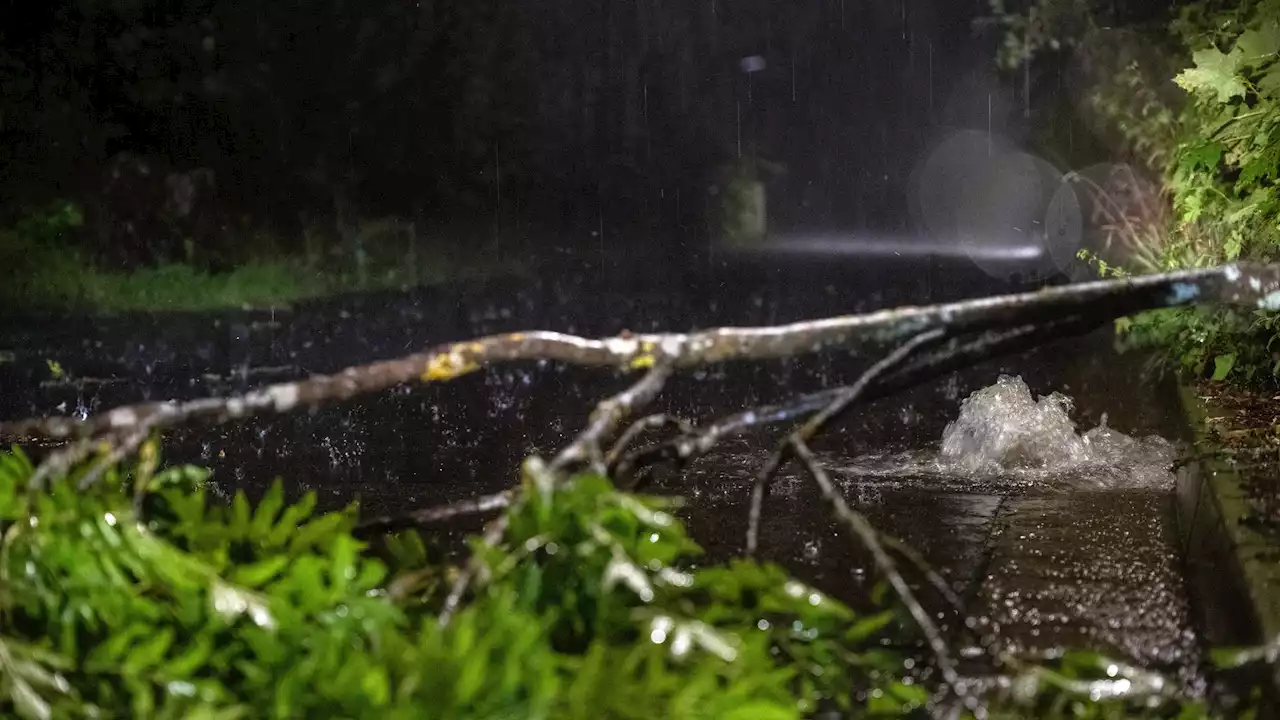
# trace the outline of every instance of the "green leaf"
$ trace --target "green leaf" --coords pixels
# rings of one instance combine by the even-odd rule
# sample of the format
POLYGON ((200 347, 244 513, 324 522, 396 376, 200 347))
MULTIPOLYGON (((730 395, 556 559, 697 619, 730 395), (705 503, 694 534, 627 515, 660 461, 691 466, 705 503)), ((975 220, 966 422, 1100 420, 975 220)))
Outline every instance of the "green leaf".
POLYGON ((1217 381, 1225 380, 1236 363, 1236 355, 1234 352, 1219 355, 1214 358, 1214 371, 1212 376, 1212 380, 1217 381))
POLYGON ((39 694, 20 678, 11 678, 10 695, 18 715, 26 720, 50 720, 52 716, 52 710, 48 703, 39 694))
POLYGON ((845 640, 851 643, 857 643, 865 641, 881 631, 891 623, 895 614, 891 611, 884 611, 858 619, 845 633, 845 640))
POLYGON ((381 667, 374 667, 367 670, 361 683, 361 688, 372 704, 380 707, 386 705, 390 698, 390 683, 385 669, 381 667))
POLYGON ((1183 167, 1189 171, 1193 171, 1198 169, 1215 170, 1223 156, 1224 148, 1221 143, 1213 141, 1193 145, 1182 150, 1180 154, 1180 160, 1183 167))
POLYGON ((1193 93, 1213 94, 1219 102, 1225 103, 1237 97, 1243 97, 1248 90, 1237 73, 1240 54, 1237 50, 1229 55, 1215 49, 1205 49, 1192 54, 1196 67, 1187 69, 1177 75, 1174 80, 1182 88, 1193 93))
POLYGON ((260 502, 254 514, 251 529, 251 538, 258 541, 262 541, 268 537, 271 530, 284 503, 284 494, 283 485, 280 479, 276 479, 271 485, 268 491, 260 502))
MULTIPOLYGON (((1252 187, 1264 179, 1275 180, 1280 166, 1280 142, 1273 141, 1260 152, 1252 157, 1241 167, 1241 171, 1236 184, 1237 191, 1243 191, 1252 187)), ((1280 141, 1280 136, 1275 139, 1280 141)))
POLYGON ((250 588, 259 588, 277 576, 289 565, 291 558, 287 555, 276 555, 252 564, 240 566, 233 569, 231 576, 234 583, 250 588))
POLYGON ((315 508, 317 500, 315 492, 306 492, 300 500, 286 508, 275 527, 264 541, 271 547, 283 545, 288 538, 297 532, 299 525, 310 517, 315 508))
POLYGON ((736 707, 721 715, 722 720, 796 720, 801 717, 798 709, 794 706, 787 706, 760 700, 753 700, 736 707))
POLYGON ((357 554, 360 543, 347 535, 339 535, 334 540, 330 558, 330 584, 338 594, 346 593, 347 588, 357 576, 357 554))
POLYGON ((1258 78, 1255 82, 1260 94, 1271 99, 1280 99, 1280 62, 1273 62, 1258 78))
POLYGON ((165 664, 165 672, 172 677, 179 678, 186 677, 196 672, 199 668, 207 663, 214 650, 213 641, 208 635, 202 634, 189 641, 180 655, 165 664))
POLYGON ((330 513, 310 521, 295 530, 290 541, 290 553, 298 553, 310 547, 339 536, 348 528, 350 521, 346 515, 339 513, 330 513))
POLYGON ((1280 49, 1280 22, 1274 20, 1264 23, 1262 27, 1245 31, 1237 40, 1235 47, 1239 50, 1243 61, 1255 66, 1260 62, 1272 59, 1280 49))
POLYGON ((1216 647, 1209 650, 1209 659, 1212 665, 1221 669, 1235 669, 1257 661, 1266 655, 1253 648, 1229 647, 1216 647))
POLYGON ((235 495, 232 502, 230 527, 238 537, 247 537, 252 520, 252 510, 249 502, 243 491, 238 491, 235 495))
POLYGON ((165 655, 173 641, 174 635, 172 628, 163 628, 132 650, 124 661, 123 666, 126 671, 137 673, 156 666, 165 655))

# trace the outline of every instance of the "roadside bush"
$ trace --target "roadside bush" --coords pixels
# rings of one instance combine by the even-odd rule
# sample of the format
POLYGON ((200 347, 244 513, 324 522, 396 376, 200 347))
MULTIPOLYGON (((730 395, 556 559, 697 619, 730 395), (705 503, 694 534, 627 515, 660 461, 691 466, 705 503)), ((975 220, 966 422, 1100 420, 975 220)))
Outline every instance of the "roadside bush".
MULTIPOLYGON (((1216 265, 1236 261, 1271 262, 1280 259, 1280 195, 1276 184, 1280 166, 1280 3, 1276 0, 1204 1, 1185 5, 1161 24, 1138 29, 1128 42, 1116 43, 1114 31, 1102 32, 1102 4, 1084 0, 1040 0, 1012 11, 994 0, 994 20, 1005 34, 999 61, 1007 68, 1027 70, 1035 58, 1045 59, 1060 49, 1070 48, 1082 67, 1089 68, 1085 103, 1078 110, 1107 141, 1110 152, 1141 162, 1164 178, 1160 200, 1170 208, 1168 225, 1154 230, 1134 225, 1125 241, 1148 246, 1157 262, 1119 268, 1124 273, 1216 265), (1182 97, 1167 94, 1170 77, 1182 97)), ((1240 309, 1174 309, 1148 313, 1118 325, 1123 347, 1157 349, 1160 360, 1204 377, 1246 384, 1273 384, 1280 379, 1280 356, 1273 353, 1280 325, 1275 313, 1240 309)), ((1100 259, 1099 269, 1115 273, 1115 261, 1100 259)))
MULTIPOLYGON (((529 463, 502 542, 492 547, 472 538, 482 571, 448 624, 440 619, 456 571, 415 531, 367 542, 356 538, 356 507, 318 514, 314 493, 290 503, 278 481, 255 506, 241 493, 225 503, 206 490, 207 471, 187 466, 161 467, 155 440, 128 467, 109 468, 92 484, 87 474, 103 470, 90 461, 37 488, 32 464, 20 450, 0 454, 0 715, 35 720, 50 718, 575 718, 784 720, 835 708, 857 717, 921 717, 938 681, 927 658, 913 654, 910 618, 882 592, 873 594, 873 609, 861 614, 792 578, 778 566, 746 560, 707 566, 673 512, 675 500, 620 493, 602 476, 584 475, 556 484, 529 463)), ((1201 704, 1178 699, 1173 682, 1086 651, 1071 651, 1046 665, 1014 665, 1019 673, 993 695, 990 717, 1205 717, 1201 704), (1123 691, 1099 697, 1100 686, 1123 691)))

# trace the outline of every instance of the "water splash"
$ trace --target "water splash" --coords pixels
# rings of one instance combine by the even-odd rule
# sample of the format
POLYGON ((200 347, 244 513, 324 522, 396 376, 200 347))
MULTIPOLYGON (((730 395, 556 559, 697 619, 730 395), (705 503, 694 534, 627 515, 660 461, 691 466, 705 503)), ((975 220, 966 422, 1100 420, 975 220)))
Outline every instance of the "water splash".
POLYGON ((1057 392, 1034 401, 1027 385, 1020 378, 1001 375, 995 384, 976 391, 962 402, 959 417, 948 425, 943 433, 940 458, 944 463, 970 472, 1054 466, 1074 466, 1085 460, 1089 454, 1084 439, 1076 433, 1070 414, 1073 408, 1071 399, 1057 392))
POLYGON ((1107 426, 1105 414, 1100 425, 1080 435, 1072 418, 1073 402, 1058 391, 1035 400, 1022 377, 1000 376, 995 384, 974 392, 961 405, 959 417, 945 428, 938 458, 942 468, 972 474, 996 474, 1024 471, 1045 471, 1073 485, 1089 485, 1100 487, 1167 485, 1174 456, 1173 444, 1159 437, 1134 438, 1107 426))
POLYGON ((1173 484, 1172 466, 1177 451, 1173 444, 1157 436, 1134 438, 1108 426, 1104 415, 1099 426, 1080 434, 1072 417, 1073 399, 1057 392, 1035 399, 1021 377, 1001 376, 994 384, 974 392, 961 403, 959 415, 946 426, 937 450, 923 448, 895 453, 872 453, 849 459, 825 454, 821 459, 846 486, 864 494, 877 487, 920 487, 942 492, 1003 492, 1014 488, 1070 491, 1083 489, 1168 488, 1173 484))

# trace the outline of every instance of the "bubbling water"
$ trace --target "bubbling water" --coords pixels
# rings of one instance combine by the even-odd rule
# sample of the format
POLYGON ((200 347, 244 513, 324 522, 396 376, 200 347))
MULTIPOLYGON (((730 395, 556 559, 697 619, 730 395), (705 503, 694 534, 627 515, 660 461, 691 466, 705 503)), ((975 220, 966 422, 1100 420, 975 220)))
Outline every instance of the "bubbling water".
MULTIPOLYGON (((1176 456, 1175 445, 1157 436, 1134 438, 1108 426, 1105 413, 1099 426, 1080 434, 1071 418, 1073 399, 1056 391, 1037 400, 1021 377, 1002 376, 992 385, 976 391, 961 402, 958 416, 944 429, 940 446, 903 451, 871 453, 851 458, 836 452, 818 453, 819 461, 845 486, 864 494, 888 487, 929 489, 949 493, 988 492, 995 494, 1014 489, 1072 492, 1084 490, 1169 489, 1174 481, 1172 466, 1176 456)), ((720 448, 717 463, 737 468, 748 478, 766 459, 769 453, 744 443, 736 449, 720 448)), ((787 495, 809 482, 803 472, 783 472, 773 491, 787 495)), ((707 487, 713 498, 731 498, 742 489, 719 481, 707 487)))
POLYGON ((995 384, 974 392, 962 402, 958 418, 946 426, 942 439, 938 462, 946 469, 984 475, 1045 471, 1070 484, 1106 487, 1159 485, 1170 482, 1175 447, 1160 437, 1134 438, 1107 426, 1105 414, 1100 425, 1080 435, 1072 418, 1072 399, 1058 392, 1034 400, 1022 377, 1000 376, 995 384))

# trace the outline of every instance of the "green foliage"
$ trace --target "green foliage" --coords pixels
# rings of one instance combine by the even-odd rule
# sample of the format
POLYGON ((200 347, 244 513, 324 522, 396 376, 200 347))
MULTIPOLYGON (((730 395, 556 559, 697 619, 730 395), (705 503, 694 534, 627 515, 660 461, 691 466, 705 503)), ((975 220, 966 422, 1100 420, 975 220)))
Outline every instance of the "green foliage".
MULTIPOLYGON (((1204 1, 1184 8, 1173 29, 1186 43, 1191 63, 1173 79, 1187 94, 1191 102, 1180 117, 1181 139, 1169 163, 1167 178, 1177 219, 1177 240, 1165 253, 1165 267, 1201 266, 1243 260, 1270 262, 1280 258, 1280 196, 1275 185, 1280 167, 1280 14, 1280 2, 1267 0, 1226 5, 1204 1)), ((1148 313, 1124 328, 1127 346, 1163 348, 1170 360, 1199 376, 1247 384, 1274 383, 1280 376, 1280 363, 1273 351, 1279 329, 1276 313, 1260 311, 1186 309, 1148 313)))
MULTIPOLYGON (((311 493, 290 504, 278 481, 254 507, 242 493, 227 504, 214 503, 204 489, 207 471, 190 467, 160 467, 154 440, 128 470, 112 469, 90 490, 77 489, 87 469, 78 468, 40 492, 29 486, 33 466, 20 450, 0 456, 0 715, 27 718, 599 718, 800 718, 828 706, 859 716, 919 716, 931 691, 905 669, 903 613, 894 606, 863 615, 794 580, 777 566, 744 560, 694 570, 699 551, 671 512, 673 501, 618 493, 604 478, 586 475, 555 485, 531 461, 503 543, 489 548, 474 540, 483 571, 458 612, 442 627, 438 614, 455 569, 433 563, 419 534, 397 535, 371 549, 352 536, 356 508, 318 515, 311 493)), ((1032 669, 1038 691, 999 699, 994 709, 1012 717, 1030 707, 1052 709, 1045 717, 1130 717, 1177 702, 1162 694, 1159 703, 1124 698, 1094 704, 1084 681, 1114 664, 1091 654, 1068 654, 1058 669, 1032 669)))
POLYGON ((1280 255, 1280 199, 1275 184, 1280 163, 1280 48, 1280 2, 1256 2, 1243 17, 1237 10, 1204 18, 1215 28, 1234 26, 1239 30, 1232 36, 1219 33, 1201 37, 1192 55, 1193 64, 1174 78, 1193 100, 1184 120, 1185 134, 1170 172, 1175 206, 1181 222, 1218 239, 1214 261, 1231 261, 1241 257, 1270 261, 1280 255))
MULTIPOLYGON (((896 668, 900 658, 864 649, 887 628, 888 615, 857 618, 850 610, 791 580, 776 567, 746 563, 694 573, 676 568, 697 551, 662 502, 616 493, 604 479, 584 475, 567 490, 552 490, 530 477, 527 498, 512 513, 508 542, 483 554, 488 573, 478 592, 445 629, 436 621, 439 581, 391 596, 398 580, 429 569, 418 542, 399 538, 390 564, 372 556, 351 535, 354 511, 314 515, 314 495, 288 505, 278 482, 254 509, 242 494, 225 507, 206 498, 201 469, 174 468, 153 474, 155 446, 147 446, 137 467, 127 475, 111 471, 94 492, 75 491, 79 470, 38 495, 27 488, 32 466, 20 452, 0 456, 1 663, 5 666, 0 711, 25 717, 359 717, 594 718, 797 717, 821 698, 851 706, 854 677, 896 668)), ((926 700, 917 686, 889 682, 879 695, 909 708, 926 700)))
POLYGON ((1097 269, 1098 275, 1104 278, 1121 278, 1128 277, 1132 274, 1122 267, 1111 264, 1096 254, 1086 249, 1081 249, 1077 254, 1077 258, 1086 262, 1097 269))
POLYGON ((752 163, 739 163, 729 176, 725 185, 721 202, 721 230, 723 239, 730 244, 739 245, 754 245, 763 241, 765 228, 761 226, 760 220, 765 208, 759 205, 763 198, 758 194, 761 189, 759 174, 752 163))
POLYGON ((1119 30, 1108 16, 1113 4, 1090 0, 989 0, 990 14, 978 23, 998 30, 997 64, 1003 71, 1023 73, 1024 91, 1029 93, 1033 67, 1041 63, 1058 66, 1066 82, 1083 89, 1083 95, 1045 108, 1040 137, 1057 138, 1041 150, 1054 155, 1070 154, 1066 146, 1075 146, 1073 126, 1081 119, 1108 154, 1123 156, 1147 169, 1162 170, 1177 143, 1179 98, 1173 97, 1160 84, 1177 66, 1162 41, 1138 29, 1119 30))
POLYGON ((1152 358, 1157 365, 1172 366, 1193 376, 1250 385, 1275 382, 1280 376, 1280 357, 1275 346, 1280 334, 1280 315, 1272 311, 1211 308, 1166 309, 1144 313, 1117 323, 1121 347, 1128 349, 1153 349, 1161 351, 1152 358))
POLYGON ((1021 699, 1013 712, 1008 706, 997 705, 990 716, 996 720, 1032 717, 1068 717, 1093 720, 1119 720, 1136 717, 1196 720, 1210 716, 1208 707, 1200 703, 1180 702, 1162 677, 1112 660, 1094 652, 1078 650, 1024 669, 1007 688, 1008 695, 1021 699), (1116 698, 1113 694, 1137 690, 1132 698, 1116 698))
MULTIPOLYGON (((1280 259, 1280 4, 1275 0, 1204 0, 1183 5, 1165 26, 1101 32, 1104 5, 1086 0, 1038 0, 1011 10, 994 1, 995 21, 1006 33, 998 60, 1006 67, 1018 68, 1060 48, 1070 48, 1085 71, 1086 106, 1078 110, 1109 143, 1112 151, 1137 159, 1164 178, 1165 190, 1158 202, 1172 210, 1168 218, 1156 213, 1123 225, 1128 236, 1120 239, 1133 252, 1122 268, 1092 256, 1103 275, 1215 265, 1240 260, 1268 262, 1280 259), (1170 99, 1162 90, 1174 86, 1182 96, 1170 99)), ((1124 347, 1157 349, 1161 361, 1205 377, 1246 384, 1273 383, 1280 377, 1280 357, 1272 353, 1278 331, 1275 313, 1216 309, 1176 309, 1149 313, 1118 324, 1124 347)))
POLYGON ((34 245, 40 247, 55 247, 67 244, 70 236, 85 223, 82 209, 74 203, 66 201, 57 201, 41 209, 26 214, 17 224, 14 230, 18 234, 26 238, 34 245))

